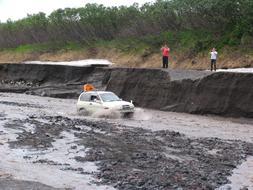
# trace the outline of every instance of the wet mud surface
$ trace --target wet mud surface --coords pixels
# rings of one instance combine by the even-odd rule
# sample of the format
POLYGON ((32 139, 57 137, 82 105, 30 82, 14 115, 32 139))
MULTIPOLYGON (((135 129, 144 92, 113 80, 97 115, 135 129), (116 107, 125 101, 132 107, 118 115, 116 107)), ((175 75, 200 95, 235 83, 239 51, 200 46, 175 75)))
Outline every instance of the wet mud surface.
POLYGON ((0 104, 12 106, 24 107, 37 108, 43 108, 43 106, 40 106, 32 104, 27 103, 23 104, 25 103, 12 102, 4 101, 0 101, 0 104))
MULTIPOLYGON (((230 183, 229 178, 235 168, 241 164, 248 158, 253 155, 253 148, 252 139, 245 135, 252 132, 251 120, 238 119, 234 122, 227 119, 185 115, 147 110, 139 113, 132 119, 107 119, 78 116, 75 110, 75 101, 31 96, 27 95, 7 94, 1 93, 0 112, 0 150, 1 154, 0 169, 0 189, 42 189, 75 189, 79 190, 88 189, 150 189, 178 189, 187 189, 191 190, 204 189, 214 189, 230 183), (206 132, 205 136, 202 130, 209 127, 205 125, 208 120, 210 124, 209 130, 216 130, 212 126, 220 127, 220 136, 215 133, 206 132), (234 136, 229 136, 231 129, 234 134, 236 126, 238 130, 234 136), (248 132, 244 131, 243 126, 247 126, 248 132), (189 133, 189 127, 194 131, 189 133)), ((246 188, 247 184, 241 184, 240 188, 246 188)))
MULTIPOLYGON (((25 130, 25 125, 32 125, 36 126, 33 132, 24 131, 18 135, 17 140, 9 143, 12 148, 28 147, 32 149, 46 149, 52 147, 52 142, 58 139, 65 138, 60 133, 72 131, 75 136, 79 139, 71 149, 76 150, 77 146, 81 146, 87 148, 86 156, 75 156, 74 159, 79 162, 96 162, 100 171, 95 173, 96 178, 103 180, 98 184, 108 184, 120 189, 171 189, 175 188, 192 189, 212 189, 228 182, 226 178, 237 165, 248 155, 253 155, 252 149, 250 144, 233 141, 226 142, 216 139, 190 139, 176 132, 164 131, 151 132, 151 131, 139 128, 126 128, 126 126, 116 126, 103 122, 96 123, 77 119, 73 120, 63 117, 45 117, 43 118, 35 118, 23 120, 16 120, 9 124, 4 125, 5 128, 16 126, 25 130)), ((60 164, 47 160, 40 160, 36 162, 47 164, 60 164)), ((84 172, 80 167, 77 172, 84 172)), ((67 169, 74 170, 70 165, 67 169)), ((27 156, 26 159, 31 159, 27 156)))
POLYGON ((34 182, 24 181, 15 180, 7 179, 0 179, 0 186, 1 190, 26 190, 24 189, 31 190, 60 190, 62 189, 54 188, 53 188, 49 186, 34 182))

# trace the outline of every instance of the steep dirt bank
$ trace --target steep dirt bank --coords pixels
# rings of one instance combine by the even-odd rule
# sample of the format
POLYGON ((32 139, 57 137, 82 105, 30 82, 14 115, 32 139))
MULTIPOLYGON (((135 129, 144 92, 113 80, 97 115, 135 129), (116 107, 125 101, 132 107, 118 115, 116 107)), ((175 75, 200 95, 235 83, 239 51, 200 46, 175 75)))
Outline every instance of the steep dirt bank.
MULTIPOLYGON (((156 53, 146 50, 139 54, 127 53, 123 53, 115 49, 99 48, 89 48, 91 49, 75 50, 66 50, 42 52, 25 52, 21 53, 6 51, 0 51, 0 63, 17 63, 27 61, 32 61, 36 60, 41 61, 70 61, 86 59, 106 59, 116 64, 114 66, 129 67, 154 68, 161 68, 161 57, 160 53, 156 53)), ((203 53, 196 55, 189 53, 178 52, 177 50, 172 50, 170 60, 170 64, 172 68, 205 70, 209 68, 209 57, 208 53, 203 53)), ((223 52, 219 52, 218 68, 232 68, 249 67, 253 67, 253 55, 251 54, 242 53, 238 51, 232 51, 224 50, 223 52)))
POLYGON ((216 73, 196 71, 172 70, 125 68, 102 68, 62 66, 38 65, 4 64, 0 66, 0 91, 5 92, 20 92, 45 96, 68 98, 75 98, 80 94, 82 83, 91 82, 99 89, 106 89, 114 92, 124 99, 133 101, 138 106, 169 111, 183 112, 201 114, 211 114, 235 116, 253 117, 253 87, 252 89, 253 74, 231 73, 216 73))
POLYGON ((184 112, 200 114, 212 114, 238 116, 253 117, 253 90, 251 86, 253 78, 253 74, 227 73, 218 73, 207 75, 211 73, 193 72, 187 72, 189 77, 181 78, 180 75, 186 76, 182 71, 178 71, 178 75, 173 76, 176 71, 167 72, 156 70, 156 72, 153 70, 129 69, 118 71, 114 69, 111 73, 110 80, 107 85, 107 89, 114 91, 115 93, 128 100, 133 99, 137 105, 145 107, 165 110, 169 111, 184 112), (195 78, 200 77, 199 80, 195 78), (202 77, 199 73, 203 74, 202 77))
POLYGON ((99 89, 103 88, 103 84, 105 72, 102 68, 88 67, 62 66, 52 65, 54 66, 46 65, 39 65, 17 64, 2 64, 0 67, 0 80, 1 86, 0 88, 2 92, 17 92, 33 94, 44 96, 56 97, 65 98, 76 98, 80 93, 82 89, 82 85, 85 83, 91 82, 99 89))

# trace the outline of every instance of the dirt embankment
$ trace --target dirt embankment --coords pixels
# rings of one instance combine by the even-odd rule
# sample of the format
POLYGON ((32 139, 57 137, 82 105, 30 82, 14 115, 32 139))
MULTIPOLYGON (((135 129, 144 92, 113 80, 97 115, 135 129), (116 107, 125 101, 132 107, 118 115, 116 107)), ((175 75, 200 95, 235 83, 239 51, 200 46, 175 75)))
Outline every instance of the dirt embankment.
POLYGON ((151 53, 138 54, 124 53, 120 52, 115 49, 97 48, 89 48, 91 49, 75 50, 64 50, 52 52, 27 52, 21 53, 4 51, 0 52, 0 63, 18 63, 26 61, 56 61, 56 62, 63 61, 72 61, 86 59, 106 59, 116 64, 114 66, 137 67, 160 67, 160 59, 161 59, 159 54, 149 54, 151 53))
POLYGON ((68 98, 75 98, 80 94, 82 84, 89 82, 93 83, 98 89, 106 89, 114 92, 124 99, 133 101, 138 106, 168 111, 183 112, 201 114, 209 114, 226 115, 240 117, 253 117, 253 87, 252 89, 253 74, 231 73, 216 73, 196 71, 172 70, 125 68, 98 68, 61 66, 39 65, 4 64, 0 66, 0 91, 5 92, 20 92, 45 96, 68 98))
POLYGON ((171 72, 156 70, 132 69, 126 69, 121 71, 113 70, 111 73, 110 79, 107 85, 107 89, 113 91, 123 98, 135 101, 137 105, 148 108, 159 109, 170 111, 183 112, 201 114, 211 114, 237 116, 253 117, 253 90, 251 86, 251 83, 253 79, 253 74, 231 73, 217 73, 213 74, 193 71, 184 73, 186 71, 169 71, 171 72))
MULTIPOLYGON (((86 59, 106 59, 116 64, 114 66, 127 67, 150 68, 157 68, 161 67, 161 56, 159 52, 154 52, 146 50, 139 54, 133 53, 123 53, 115 49, 99 48, 89 48, 91 49, 75 50, 63 50, 51 52, 26 52, 20 53, 5 51, 0 52, 0 63, 17 63, 27 61, 69 61, 79 60, 86 59)), ((197 55, 189 53, 178 52, 177 50, 172 50, 170 58, 170 63, 172 68, 185 69, 193 69, 204 70, 209 69, 209 61, 210 63, 208 52, 197 55)), ((236 51, 231 52, 229 51, 219 52, 217 68, 232 68, 249 67, 253 67, 253 54, 247 54, 236 51)))

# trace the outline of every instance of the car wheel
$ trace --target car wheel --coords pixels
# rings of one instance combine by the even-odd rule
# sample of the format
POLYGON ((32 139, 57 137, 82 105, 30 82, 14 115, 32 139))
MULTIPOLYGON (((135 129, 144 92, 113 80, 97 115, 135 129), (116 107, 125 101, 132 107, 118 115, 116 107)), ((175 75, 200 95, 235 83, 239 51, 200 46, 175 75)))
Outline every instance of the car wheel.
POLYGON ((124 113, 123 117, 128 118, 133 118, 134 114, 133 112, 128 112, 130 113, 124 113))
POLYGON ((89 112, 84 108, 80 108, 78 111, 78 115, 87 116, 89 115, 89 112))

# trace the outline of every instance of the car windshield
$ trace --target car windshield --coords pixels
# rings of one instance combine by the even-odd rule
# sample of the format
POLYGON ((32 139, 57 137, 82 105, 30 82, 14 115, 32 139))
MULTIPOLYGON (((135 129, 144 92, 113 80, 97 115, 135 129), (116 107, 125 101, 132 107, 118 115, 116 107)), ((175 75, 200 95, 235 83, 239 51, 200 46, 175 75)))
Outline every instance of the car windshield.
POLYGON ((119 101, 121 100, 118 96, 113 93, 103 93, 101 94, 100 95, 100 96, 104 102, 108 102, 119 101))

